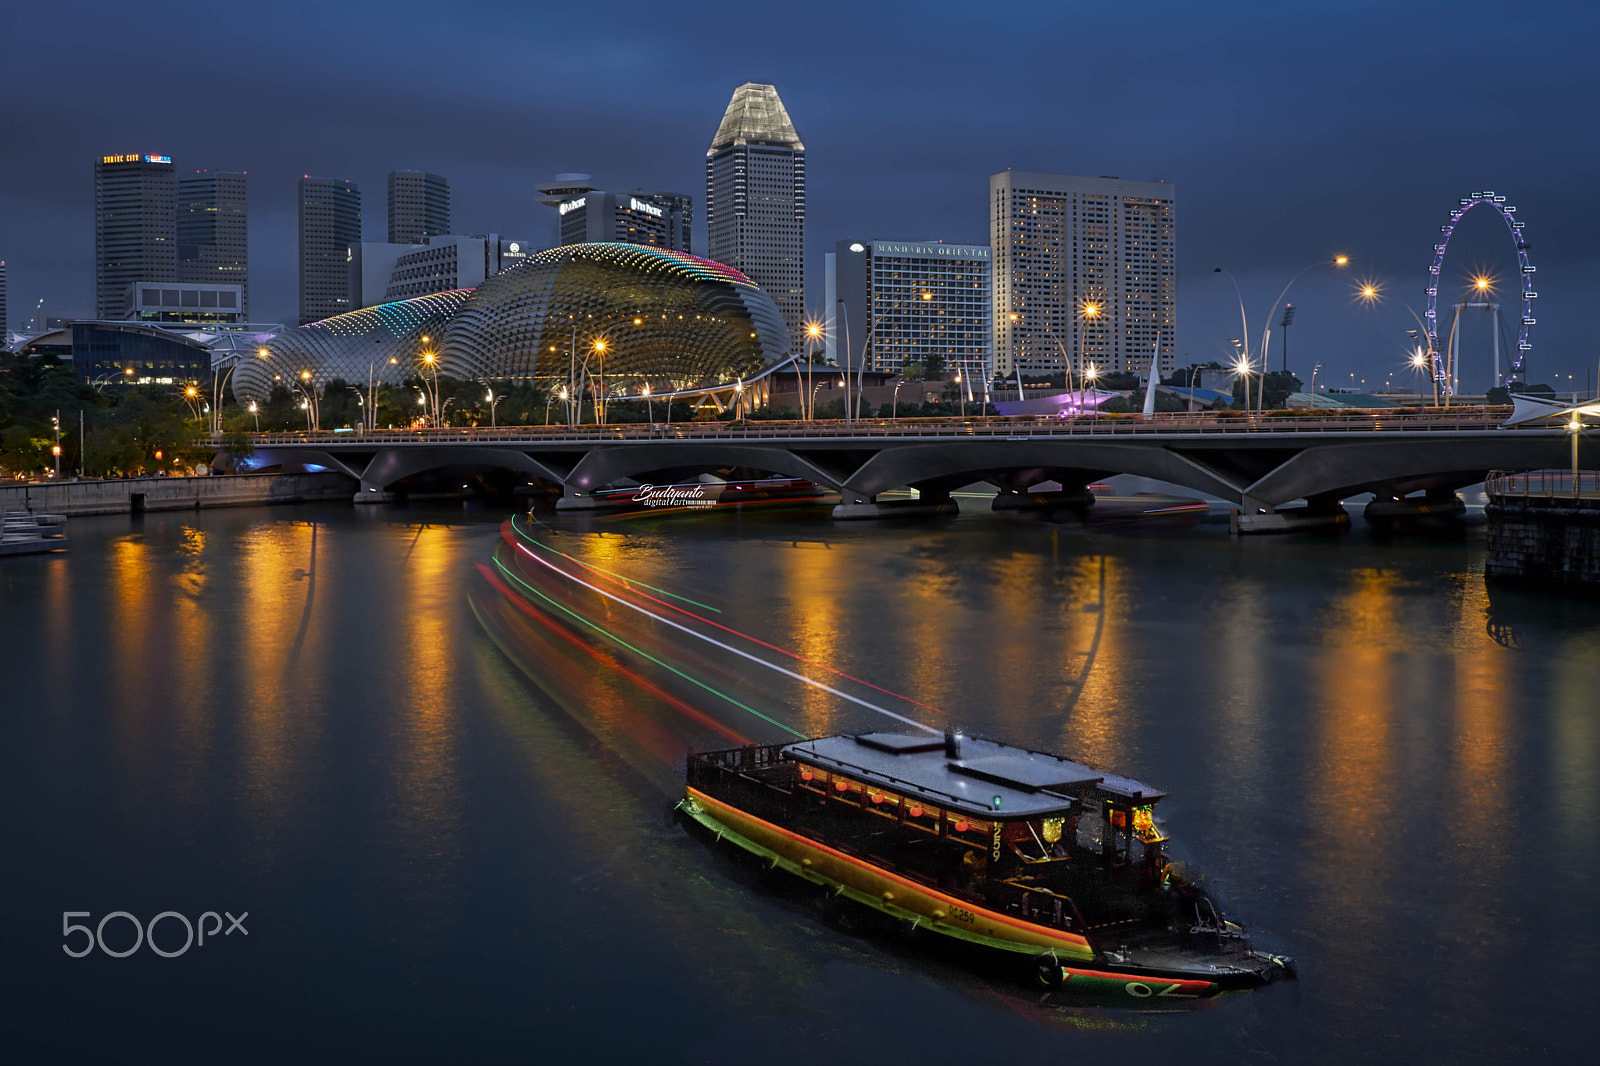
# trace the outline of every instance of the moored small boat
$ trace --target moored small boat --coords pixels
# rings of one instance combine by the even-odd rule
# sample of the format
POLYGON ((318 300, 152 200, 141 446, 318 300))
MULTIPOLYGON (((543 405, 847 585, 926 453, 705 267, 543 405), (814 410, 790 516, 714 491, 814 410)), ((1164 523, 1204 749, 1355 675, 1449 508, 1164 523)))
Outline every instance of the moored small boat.
POLYGON ((837 736, 695 754, 688 759, 686 796, 679 806, 686 825, 823 890, 828 899, 860 905, 914 929, 1024 963, 1048 987, 1184 1000, 1258 986, 1294 973, 1292 959, 1251 949, 1242 926, 1227 919, 1207 891, 1168 857, 1152 808, 1165 794, 1144 784, 1052 754, 947 732, 945 736, 885 733, 837 736))

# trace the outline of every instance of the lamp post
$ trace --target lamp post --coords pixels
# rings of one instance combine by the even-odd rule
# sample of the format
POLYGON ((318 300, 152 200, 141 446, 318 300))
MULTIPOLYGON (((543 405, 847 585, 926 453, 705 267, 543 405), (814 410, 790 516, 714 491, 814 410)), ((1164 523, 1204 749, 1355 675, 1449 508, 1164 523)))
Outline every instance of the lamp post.
POLYGON ((491 428, 497 428, 495 408, 498 401, 492 388, 488 388, 486 398, 490 405, 491 419, 491 428))
POLYGON ((1271 319, 1293 285, 1306 273, 1316 268, 1326 266, 1343 267, 1349 264, 1349 256, 1339 255, 1332 260, 1320 259, 1309 264, 1296 273, 1284 287, 1269 309, 1267 323, 1264 329, 1260 353, 1263 377, 1262 388, 1258 389, 1257 403, 1258 410, 1264 399, 1264 378, 1266 371, 1270 340, 1271 319))
POLYGON ((742 421, 745 417, 744 388, 741 376, 736 383, 735 392, 735 421, 742 421))
POLYGON ((1251 387, 1252 365, 1244 349, 1243 342, 1236 338, 1233 342, 1236 348, 1237 357, 1234 366, 1235 377, 1242 376, 1244 380, 1245 400, 1245 409, 1247 413, 1252 410, 1251 401, 1251 387))
MULTIPOLYGON (((1575 503, 1580 497, 1579 448, 1579 435, 1586 425, 1574 414, 1566 427, 1569 432, 1571 439, 1572 491, 1575 503)), ((58 462, 58 476, 59 474, 59 460, 58 462)))
POLYGON ((954 383, 956 384, 958 393, 958 400, 960 404, 961 418, 966 418, 966 399, 961 387, 962 383, 962 377, 959 368, 954 377, 954 383))
MULTIPOLYGON (((814 351, 816 343, 823 338, 823 324, 815 319, 805 323, 807 362, 805 386, 808 390, 813 380, 814 351)), ((802 410, 802 417, 809 421, 814 419, 814 389, 809 393, 813 401, 810 412, 802 410)), ((797 380, 797 387, 801 384, 797 380)), ((803 401, 802 408, 806 407, 803 401)))
POLYGON ((259 410, 257 402, 252 399, 247 408, 248 412, 251 413, 255 420, 255 429, 258 434, 260 432, 259 425, 259 410))
POLYGON ((1287 328, 1293 324, 1296 309, 1293 304, 1285 304, 1283 316, 1279 324, 1282 330, 1282 371, 1287 375, 1287 328))
MULTIPOLYGON (((1098 370, 1096 365, 1091 362, 1084 372, 1084 376, 1090 385, 1091 391, 1094 391, 1094 383, 1098 377, 1098 370)), ((1092 421, 1097 423, 1098 419, 1098 403, 1096 403, 1092 410, 1092 421)))
POLYGON ((895 382, 893 393, 891 419, 897 421, 897 404, 898 392, 905 381, 904 377, 902 372, 902 376, 895 382))
POLYGON ((642 387, 642 391, 647 401, 647 421, 650 423, 652 434, 654 430, 653 409, 653 403, 650 384, 647 381, 642 387))
MULTIPOLYGON (((54 462, 54 480, 60 482, 61 437, 59 408, 52 419, 55 438, 55 442, 52 449, 54 462)), ((1576 456, 1576 448, 1574 444, 1574 456, 1576 456)))
POLYGON ((314 393, 314 387, 311 383, 312 375, 310 369, 302 369, 298 380, 291 380, 290 387, 302 396, 302 407, 307 412, 308 431, 314 431, 317 423, 314 393))
POLYGON ((1087 326, 1088 322, 1096 320, 1102 312, 1102 307, 1092 302, 1086 302, 1080 307, 1079 346, 1079 356, 1076 369, 1079 377, 1080 392, 1079 403, 1079 409, 1081 410, 1082 399, 1081 395, 1082 373, 1085 356, 1085 345, 1087 326))

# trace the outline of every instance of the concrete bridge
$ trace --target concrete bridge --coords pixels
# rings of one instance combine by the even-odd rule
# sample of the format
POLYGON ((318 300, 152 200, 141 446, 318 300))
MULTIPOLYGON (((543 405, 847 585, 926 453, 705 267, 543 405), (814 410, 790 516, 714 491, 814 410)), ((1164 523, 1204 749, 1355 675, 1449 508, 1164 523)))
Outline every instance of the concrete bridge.
POLYGON ((347 473, 361 482, 358 499, 381 502, 406 478, 433 472, 466 476, 498 469, 561 487, 565 508, 593 506, 594 491, 631 480, 662 483, 733 467, 804 479, 840 492, 837 517, 873 517, 894 512, 895 505, 876 499, 890 489, 919 489, 920 507, 949 507, 950 490, 980 480, 1000 487, 995 507, 1026 506, 1030 488, 1054 481, 1062 487, 1054 502, 1089 499, 1084 486, 1111 475, 1135 473, 1237 503, 1242 532, 1289 528, 1300 522, 1342 515, 1341 498, 1372 491, 1378 515, 1458 509, 1453 490, 1481 481, 1489 471, 1562 466, 1570 455, 1566 432, 1557 426, 1503 426, 1504 409, 1465 409, 1451 411, 1329 413, 1255 418, 1181 414, 1071 421, 990 418, 913 421, 694 423, 567 428, 463 429, 257 434, 255 466, 313 464, 347 473), (1304 499, 1307 506, 1283 512, 1284 504, 1304 499))

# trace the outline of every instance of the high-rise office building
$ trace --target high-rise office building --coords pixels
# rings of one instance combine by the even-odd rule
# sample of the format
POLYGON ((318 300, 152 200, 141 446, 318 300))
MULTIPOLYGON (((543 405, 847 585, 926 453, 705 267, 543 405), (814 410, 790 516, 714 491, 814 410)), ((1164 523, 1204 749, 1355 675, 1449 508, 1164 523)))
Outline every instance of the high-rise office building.
POLYGON ((317 178, 307 175, 299 183, 300 325, 355 309, 349 283, 351 247, 361 242, 361 198, 357 185, 347 180, 317 178))
POLYGON ((5 261, 0 259, 0 347, 4 346, 8 330, 7 305, 7 270, 5 261))
POLYGON ((684 194, 655 192, 641 189, 614 192, 598 189, 587 174, 560 174, 554 182, 538 184, 539 202, 556 209, 559 214, 559 245, 611 241, 646 245, 691 253, 692 198, 684 194))
POLYGON ((991 260, 988 246, 924 241, 842 240, 829 260, 827 287, 846 311, 833 327, 833 350, 840 365, 853 368, 864 362, 873 371, 901 371, 908 363, 987 377, 991 361, 991 260))
POLYGON ((1158 371, 1171 373, 1176 339, 1175 186, 1165 183, 1008 171, 990 176, 995 371, 1001 376, 1080 372, 1091 364, 1100 372, 1146 373, 1159 344, 1158 371))
POLYGON ((736 89, 706 156, 708 257, 737 268, 768 293, 781 310, 794 343, 802 337, 805 314, 804 282, 805 150, 774 86, 748 82, 736 89))
POLYGON ((176 222, 178 253, 178 282, 204 285, 238 285, 241 293, 240 306, 235 310, 242 320, 248 320, 248 273, 247 178, 245 172, 201 170, 178 177, 176 222))
POLYGON ((177 276, 176 203, 175 176, 171 156, 136 153, 107 154, 95 162, 96 318, 103 320, 125 318, 129 310, 127 303, 134 281, 173 282, 177 276))
POLYGON ((450 188, 445 178, 431 173, 412 171, 395 171, 388 174, 388 244, 418 244, 426 237, 450 234, 450 188))

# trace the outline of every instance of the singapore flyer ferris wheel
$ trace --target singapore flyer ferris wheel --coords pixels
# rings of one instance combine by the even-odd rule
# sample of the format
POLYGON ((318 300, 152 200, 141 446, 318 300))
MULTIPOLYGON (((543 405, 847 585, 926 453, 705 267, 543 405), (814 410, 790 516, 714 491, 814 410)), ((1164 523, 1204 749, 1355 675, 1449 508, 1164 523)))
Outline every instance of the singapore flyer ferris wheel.
POLYGON ((1517 208, 1507 203, 1507 197, 1485 190, 1460 199, 1448 222, 1440 227, 1442 239, 1435 245, 1426 292, 1426 328, 1434 379, 1446 394, 1453 392, 1452 367, 1447 367, 1438 336, 1438 298, 1441 270, 1450 239, 1462 218, 1474 208, 1486 205, 1502 217, 1513 240, 1518 260, 1521 300, 1516 350, 1502 381, 1495 383, 1506 385, 1523 380, 1526 357, 1532 348, 1529 338, 1531 327, 1536 324, 1532 309, 1538 294, 1534 287, 1535 267, 1530 263, 1528 254, 1530 246, 1524 234, 1524 223, 1516 218, 1517 208))

